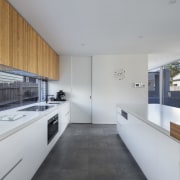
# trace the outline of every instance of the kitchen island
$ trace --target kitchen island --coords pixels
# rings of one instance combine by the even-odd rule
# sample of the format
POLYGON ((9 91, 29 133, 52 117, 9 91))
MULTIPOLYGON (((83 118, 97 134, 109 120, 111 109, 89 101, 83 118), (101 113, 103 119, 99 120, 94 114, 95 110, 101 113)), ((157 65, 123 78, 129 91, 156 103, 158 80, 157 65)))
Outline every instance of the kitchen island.
POLYGON ((147 178, 151 180, 170 180, 168 179, 179 180, 180 178, 180 144, 178 140, 170 136, 170 121, 177 123, 179 123, 180 111, 178 108, 174 108, 155 104, 151 104, 147 107, 139 108, 135 105, 117 105, 117 126, 118 132, 120 136, 135 159, 147 178))
POLYGON ((0 111, 0 160, 0 179, 9 180, 20 179, 27 180, 31 179, 39 167, 62 134, 68 124, 70 120, 70 106, 68 101, 63 103, 57 104, 53 104, 37 103, 4 111, 0 111), (58 123, 56 127, 56 133, 53 137, 49 142, 48 136, 49 120, 53 119, 54 117, 58 118, 58 123), (48 109, 41 112, 42 108, 40 111, 27 111, 33 107, 45 107, 48 109), (16 119, 11 119, 12 117, 16 119))

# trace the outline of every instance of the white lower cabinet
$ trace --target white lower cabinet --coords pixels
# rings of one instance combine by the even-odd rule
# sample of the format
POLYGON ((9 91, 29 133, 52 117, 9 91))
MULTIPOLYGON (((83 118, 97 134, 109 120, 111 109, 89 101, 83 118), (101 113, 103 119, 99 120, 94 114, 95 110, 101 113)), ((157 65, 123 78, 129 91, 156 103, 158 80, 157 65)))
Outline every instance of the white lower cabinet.
POLYGON ((23 172, 25 177, 23 178, 29 180, 30 180, 41 164, 45 158, 47 154, 47 120, 53 115, 51 114, 39 120, 27 127, 22 130, 24 133, 24 137, 26 140, 26 142, 23 142, 24 146, 23 152, 24 154, 24 165, 23 172))
POLYGON ((60 109, 60 115, 59 113, 60 118, 59 116, 60 120, 60 126, 59 127, 61 135, 62 134, 66 128, 67 126, 70 122, 70 104, 71 103, 67 102, 63 104, 60 109))
POLYGON ((171 179, 176 180, 180 180, 180 144, 175 141, 166 135, 160 132, 144 122, 138 119, 130 114, 128 114, 128 120, 126 120, 121 114, 120 108, 117 112, 117 129, 120 136, 135 159, 147 178, 147 179, 152 180, 169 180, 171 179))
POLYGON ((23 139, 21 133, 17 133, 1 141, 0 142, 0 179, 3 180, 20 179, 24 179, 21 177, 23 177, 21 172, 22 164, 24 160, 22 149, 23 147, 21 143, 23 139))
POLYGON ((176 180, 180 180, 180 144, 173 140, 162 134, 159 134, 158 138, 158 142, 157 146, 158 150, 157 157, 157 163, 158 173, 157 175, 158 179, 168 180, 171 179, 176 180))
POLYGON ((16 165, 15 163, 8 173, 1 179, 4 180, 10 180, 23 179, 24 177, 22 172, 23 166, 23 159, 18 159, 20 160, 16 162, 16 165))
POLYGON ((70 119, 69 110, 69 101, 60 106, 59 111, 55 111, 47 115, 26 127, 1 141, 0 142, 0 180, 30 180, 38 169, 63 132, 68 124, 70 119), (48 145, 47 139, 48 127, 48 119, 59 113, 59 131, 48 145))

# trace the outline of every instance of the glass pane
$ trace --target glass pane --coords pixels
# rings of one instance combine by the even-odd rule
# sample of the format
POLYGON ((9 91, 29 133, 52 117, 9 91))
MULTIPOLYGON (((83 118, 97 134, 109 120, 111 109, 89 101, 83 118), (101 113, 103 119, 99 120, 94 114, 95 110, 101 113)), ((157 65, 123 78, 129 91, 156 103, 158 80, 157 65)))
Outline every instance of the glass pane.
POLYGON ((39 85, 40 95, 39 93, 40 100, 39 98, 40 102, 42 102, 46 100, 47 90, 47 81, 45 80, 39 80, 39 85))
POLYGON ((42 97, 43 98, 39 100, 45 99, 44 98, 46 95, 47 85, 47 81, 38 80, 38 79, 32 77, 28 77, 20 75, 10 74, 11 73, 0 72, 0 111, 29 104, 38 102, 38 97, 42 97), (40 84, 41 82, 42 86, 38 84, 40 84))
POLYGON ((157 70, 150 71, 148 74, 148 103, 151 104, 159 104, 160 102, 160 88, 159 90, 160 86, 160 69, 155 69, 157 70))
POLYGON ((172 63, 165 66, 164 65, 163 74, 163 104, 166 105, 177 107, 180 107, 180 61, 179 61, 172 63))

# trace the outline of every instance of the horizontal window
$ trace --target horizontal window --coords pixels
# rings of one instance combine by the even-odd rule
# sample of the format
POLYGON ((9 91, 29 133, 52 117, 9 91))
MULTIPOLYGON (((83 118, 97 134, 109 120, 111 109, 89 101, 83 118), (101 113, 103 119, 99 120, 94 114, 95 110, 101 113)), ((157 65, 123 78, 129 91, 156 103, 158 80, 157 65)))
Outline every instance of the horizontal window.
POLYGON ((166 105, 180 108, 180 62, 178 59, 178 61, 168 64, 159 68, 158 69, 149 71, 148 76, 148 100, 149 104, 159 104, 160 102, 164 105, 166 105), (162 77, 162 80, 159 79, 161 79, 160 76, 162 77), (159 70, 162 69, 161 71, 159 70))
POLYGON ((4 72, 0 72, 0 111, 16 107, 33 103, 35 103, 39 101, 44 101, 45 99, 47 87, 47 81, 40 80, 32 77, 22 76, 8 73, 4 72))

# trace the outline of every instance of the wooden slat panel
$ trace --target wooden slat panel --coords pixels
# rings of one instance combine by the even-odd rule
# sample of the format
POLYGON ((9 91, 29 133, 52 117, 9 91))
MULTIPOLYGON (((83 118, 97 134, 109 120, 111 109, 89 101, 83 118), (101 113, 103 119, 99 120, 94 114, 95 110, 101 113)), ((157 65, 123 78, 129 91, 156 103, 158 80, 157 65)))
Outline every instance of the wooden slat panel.
POLYGON ((42 40, 38 35, 37 42, 37 58, 38 64, 37 62, 38 66, 38 72, 37 70, 38 74, 38 75, 43 76, 43 63, 42 65, 43 57, 43 47, 42 40))
POLYGON ((55 75, 54 79, 57 80, 59 80, 60 76, 59 78, 59 70, 60 72, 59 66, 60 62, 59 61, 59 57, 56 53, 56 68, 55 75))
POLYGON ((53 62, 53 51, 50 47, 49 49, 49 68, 48 77, 51 79, 53 79, 53 70, 54 72, 53 67, 54 69, 53 62))
POLYGON ((9 58, 9 4, 4 0, 0 0, 0 64, 8 65, 8 66, 10 65, 9 58))
POLYGON ((27 65, 28 39, 28 35, 27 31, 28 25, 22 17, 18 14, 14 8, 10 8, 10 43, 12 44, 10 52, 10 56, 11 62, 12 67, 26 71, 27 71, 27 65))
POLYGON ((180 125, 176 124, 172 122, 170 122, 170 135, 175 138, 179 140, 180 140, 180 125))
POLYGON ((38 36, 36 32, 29 26, 28 29, 28 35, 29 33, 28 37, 29 41, 28 39, 29 44, 28 51, 28 55, 27 68, 28 72, 31 72, 35 74, 38 74, 38 65, 37 61, 38 63, 37 52, 37 37, 38 39, 37 35, 38 36))
POLYGON ((53 49, 46 43, 22 17, 6 0, 0 0, 0 63, 18 69, 30 72, 50 79, 57 80, 59 79, 59 60, 57 55, 53 49))
POLYGON ((44 41, 44 55, 43 64, 44 68, 43 71, 43 75, 44 77, 48 77, 48 70, 49 66, 48 68, 49 65, 48 60, 49 62, 49 51, 48 53, 49 48, 48 44, 44 41))

